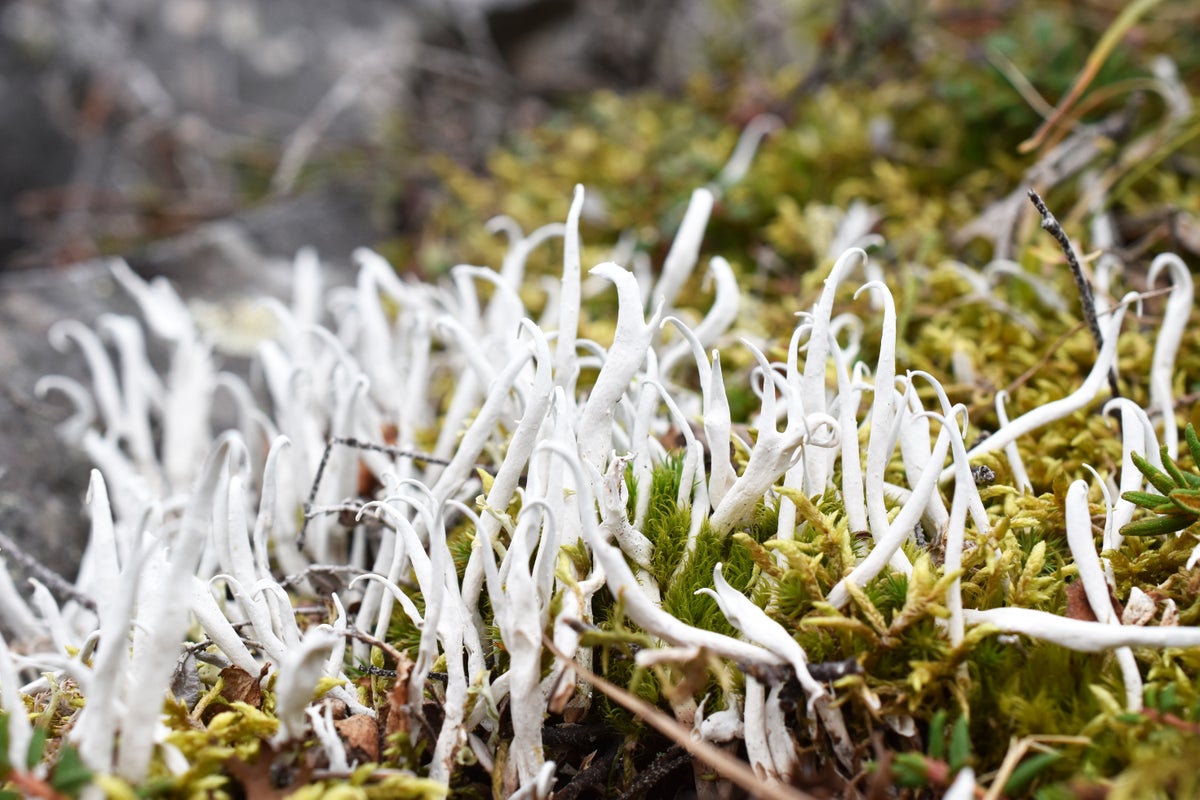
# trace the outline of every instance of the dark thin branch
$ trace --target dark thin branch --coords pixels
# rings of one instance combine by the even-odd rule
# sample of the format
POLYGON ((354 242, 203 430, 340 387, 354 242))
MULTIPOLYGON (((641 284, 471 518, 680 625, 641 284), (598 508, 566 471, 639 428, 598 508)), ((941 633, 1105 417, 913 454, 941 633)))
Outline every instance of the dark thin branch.
POLYGON ((286 590, 295 589, 301 584, 313 578, 348 578, 353 579, 368 572, 358 567, 346 565, 313 564, 301 572, 289 575, 280 581, 280 586, 286 590))
POLYGON ((612 769, 613 763, 620 751, 620 742, 607 746, 602 752, 598 752, 583 768, 578 771, 566 785, 554 792, 554 800, 576 800, 582 793, 590 791, 597 793, 602 792, 609 784, 609 775, 612 769))
POLYGON ((309 523, 313 516, 312 511, 322 478, 334 446, 338 445, 381 453, 396 458, 407 458, 428 463, 448 465, 450 461, 417 452, 410 451, 384 444, 365 442, 353 437, 330 437, 327 442, 316 472, 308 497, 303 507, 303 522, 297 538, 297 549, 303 548, 309 523))
POLYGON ((680 767, 689 763, 692 759, 691 754, 678 745, 674 745, 659 755, 646 769, 642 770, 628 790, 620 796, 620 800, 630 800, 655 787, 661 783, 673 772, 680 767))
POLYGON ((704 762, 720 776, 729 780, 748 793, 754 793, 767 800, 814 800, 812 795, 790 786, 764 783, 748 764, 715 745, 702 739, 693 739, 690 730, 665 713, 641 698, 599 676, 563 652, 548 636, 542 633, 543 646, 558 659, 570 665, 580 677, 614 702, 622 706, 640 720, 688 751, 695 758, 704 762))
POLYGON ((369 664, 360 667, 363 674, 377 677, 396 678, 398 674, 397 670, 384 668, 369 664))
POLYGON ((330 439, 330 444, 342 445, 356 449, 378 452, 396 458, 410 458, 414 460, 443 465, 450 465, 450 460, 437 458, 428 454, 407 450, 390 445, 363 441, 352 437, 334 437, 330 439))
POLYGON ((811 676, 817 681, 831 683, 849 675, 862 674, 862 667, 858 660, 853 658, 843 660, 809 663, 808 669, 811 676))
POLYGON ((42 564, 4 533, 0 531, 0 554, 10 557, 22 566, 35 578, 60 597, 73 600, 94 613, 98 610, 95 601, 82 593, 61 575, 42 564))
POLYGON ((601 742, 614 737, 613 729, 597 724, 562 723, 557 725, 547 725, 543 730, 542 738, 545 747, 572 748, 578 750, 592 749, 601 742))
POLYGON ((404 662, 408 656, 391 644, 355 627, 349 627, 345 632, 345 636, 365 643, 372 646, 378 647, 386 654, 392 658, 395 663, 399 664, 404 662))
MULTIPOLYGON (((1055 238, 1066 258, 1081 298, 1081 304, 1084 318, 1095 342, 1097 353, 1103 348, 1103 337, 1096 314, 1093 289, 1084 272, 1069 238, 1055 217, 1035 190, 1030 189, 1027 194, 1042 218, 1041 227, 1055 238)), ((1120 397, 1115 368, 1111 368, 1108 377, 1112 398, 1120 397)))

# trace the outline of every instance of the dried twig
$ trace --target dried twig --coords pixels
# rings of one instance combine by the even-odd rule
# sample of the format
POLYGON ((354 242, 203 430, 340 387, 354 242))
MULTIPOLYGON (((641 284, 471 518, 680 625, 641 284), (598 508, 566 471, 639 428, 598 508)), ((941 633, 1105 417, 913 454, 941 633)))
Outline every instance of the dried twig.
POLYGON ((1044 119, 1049 118, 1055 114, 1055 108, 1038 92, 1036 88, 1020 70, 1021 69, 997 47, 987 47, 984 54, 987 59, 1005 78, 1031 109, 1044 119))
POLYGON ((543 635, 543 645, 558 658, 569 664, 577 674, 607 696, 689 752, 693 757, 701 760, 712 767, 714 771, 735 783, 745 791, 768 800, 815 800, 813 796, 793 787, 763 782, 746 763, 704 740, 693 739, 689 730, 649 703, 597 675, 562 652, 548 636, 543 635))
POLYGON ((686 765, 692 758, 691 754, 680 745, 675 745, 662 753, 645 769, 641 771, 628 790, 620 796, 620 800, 630 800, 641 795, 664 781, 670 774, 680 767, 686 765))
MULTIPOLYGON (((1080 295, 1084 318, 1095 342, 1097 353, 1103 348, 1103 337, 1096 314, 1094 296, 1091 285, 1083 270, 1070 239, 1035 189, 1030 189, 1027 194, 1042 218, 1042 228, 1052 235, 1058 243, 1066 258, 1080 295)), ((1109 371, 1108 380, 1113 398, 1120 396, 1115 368, 1109 371)))
POLYGON ((297 549, 303 548, 309 523, 313 516, 313 509, 317 493, 332 450, 335 445, 341 445, 357 449, 378 452, 396 458, 408 458, 429 463, 448 465, 450 461, 417 452, 405 450, 394 446, 363 441, 353 437, 330 437, 327 442, 316 472, 308 497, 303 506, 303 522, 297 538, 297 549))
POLYGON ((41 563, 5 534, 0 531, 0 554, 10 557, 31 573, 34 577, 59 596, 73 600, 94 613, 98 610, 95 601, 82 593, 63 577, 41 563))
POLYGON ((286 590, 294 589, 314 577, 318 579, 327 580, 331 578, 341 579, 346 578, 352 579, 368 572, 358 567, 346 565, 313 564, 301 572, 287 576, 278 583, 286 590))
POLYGON ((816 681, 831 683, 849 675, 862 674, 862 666, 856 658, 849 658, 844 660, 808 663, 808 671, 816 681))
POLYGON ((270 190, 273 197, 285 196, 292 191, 303 167, 324 134, 332 125, 341 113, 353 105, 365 89, 396 70, 396 62, 390 55, 371 53, 344 73, 321 99, 310 114, 288 139, 271 182, 270 190))
POLYGON ((348 627, 345 633, 346 637, 360 641, 372 646, 380 648, 383 652, 389 656, 397 663, 402 663, 407 657, 404 653, 391 644, 355 627, 348 627))
MULTIPOLYGON (((1022 181, 1026 185, 1056 186, 1094 162, 1103 152, 1102 143, 1119 136, 1131 122, 1130 110, 1128 106, 1094 123, 1077 126, 1065 139, 1048 150, 1035 164, 1025 171, 1022 181)), ((997 259, 1011 258, 1013 250, 1013 234, 1022 205, 1024 192, 1019 186, 1002 199, 991 204, 973 220, 965 225, 954 237, 957 243, 963 244, 976 237, 983 237, 993 242, 994 248, 993 257, 997 259)))
POLYGON ((613 763, 621 748, 619 741, 611 744, 601 752, 585 760, 585 764, 563 788, 555 790, 554 795, 555 800, 574 800, 588 790, 604 790, 609 784, 609 776, 613 763))
POLYGON ((1089 55, 1084 67, 1078 75, 1067 95, 1060 101, 1053 114, 1047 118, 1034 134, 1019 146, 1019 152, 1026 153, 1039 147, 1050 133, 1068 114, 1094 79, 1105 62, 1124 36, 1140 17, 1157 4, 1160 0, 1136 0, 1124 8, 1122 12, 1104 33, 1100 40, 1089 55))

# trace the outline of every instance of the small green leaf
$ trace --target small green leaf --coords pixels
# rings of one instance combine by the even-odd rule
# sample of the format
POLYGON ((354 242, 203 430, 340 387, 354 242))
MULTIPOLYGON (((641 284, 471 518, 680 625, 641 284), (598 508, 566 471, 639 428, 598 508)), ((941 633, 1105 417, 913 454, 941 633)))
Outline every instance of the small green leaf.
POLYGON ((1181 510, 1195 517, 1200 516, 1200 490, 1192 489, 1178 489, 1170 492, 1169 499, 1181 510))
POLYGON ((92 778, 91 773, 84 764, 76 748, 68 745, 61 748, 57 764, 52 775, 51 786, 60 793, 71 795, 76 795, 82 788, 90 783, 92 778))
POLYGON ((1133 452, 1130 457, 1134 464, 1152 486, 1164 495, 1169 494, 1173 489, 1178 488, 1168 475, 1154 466, 1142 456, 1133 452))
POLYGON ((1185 429, 1185 439, 1192 456, 1194 464, 1200 467, 1200 435, 1198 435, 1192 423, 1188 423, 1185 429))
POLYGON ((1045 769, 1062 758, 1061 754, 1057 752, 1043 752, 1035 755, 1021 762, 1013 771, 1004 785, 1003 794, 1014 794, 1021 791, 1039 775, 1045 769))
POLYGON ((965 766, 971 754, 971 747, 969 725, 966 716, 960 716, 955 722, 950 735, 948 764, 953 774, 965 766))
POLYGON ((944 708, 936 712, 930 722, 928 751, 931 758, 938 760, 945 760, 945 734, 946 712, 944 708))
POLYGON ((891 768, 897 783, 903 786, 913 788, 925 787, 927 783, 927 763, 924 756, 918 753, 899 753, 892 761, 891 768))
POLYGON ((1169 454, 1167 446, 1163 444, 1160 453, 1164 468, 1171 477, 1176 487, 1186 487, 1190 484, 1186 476, 1169 454))
POLYGON ((1121 495, 1122 499, 1129 501, 1140 507, 1153 510, 1172 505, 1171 498, 1160 494, 1138 491, 1128 491, 1121 495))
POLYGON ((1124 536, 1158 536, 1182 530, 1194 522, 1196 518, 1183 514, 1182 514, 1146 518, 1123 525, 1120 531, 1124 536))
POLYGON ((1200 475, 1192 471, 1182 472, 1189 489, 1200 489, 1200 475))
POLYGON ((47 737, 47 730, 43 727, 39 726, 34 728, 32 734, 26 758, 26 767, 31 770, 35 768, 41 761, 44 751, 45 744, 47 737))
POLYGON ((1172 684, 1169 684, 1152 698, 1151 706, 1165 713, 1173 713, 1182 709, 1182 704, 1177 695, 1176 687, 1172 684))

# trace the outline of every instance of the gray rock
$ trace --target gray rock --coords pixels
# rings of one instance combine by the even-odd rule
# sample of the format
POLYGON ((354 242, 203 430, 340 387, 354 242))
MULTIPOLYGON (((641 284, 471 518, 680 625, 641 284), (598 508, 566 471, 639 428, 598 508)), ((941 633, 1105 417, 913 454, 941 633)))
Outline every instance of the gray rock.
MULTIPOLYGON (((107 261, 93 261, 62 268, 0 273, 0 372, 4 377, 0 396, 0 528, 40 563, 63 575, 73 575, 89 528, 83 506, 90 466, 82 454, 62 444, 55 427, 68 415, 67 405, 54 398, 37 399, 33 389, 41 376, 59 372, 87 383, 86 366, 77 352, 60 354, 51 347, 46 333, 57 320, 75 319, 90 325, 102 313, 138 314, 135 306, 111 277, 107 261)), ((350 254, 355 247, 372 242, 380 234, 370 221, 368 197, 344 185, 260 209, 239 218, 205 225, 177 239, 156 244, 130 258, 130 264, 144 277, 165 276, 176 284, 182 296, 217 302, 268 295, 287 300, 290 292, 290 260, 298 248, 311 244, 322 257, 323 274, 328 286, 351 281, 350 254)))

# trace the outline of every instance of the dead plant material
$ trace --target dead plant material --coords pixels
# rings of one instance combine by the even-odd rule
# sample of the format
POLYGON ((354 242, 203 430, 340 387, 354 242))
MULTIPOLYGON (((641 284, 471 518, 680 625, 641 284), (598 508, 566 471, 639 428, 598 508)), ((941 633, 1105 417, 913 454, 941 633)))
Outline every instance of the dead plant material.
POLYGON ((578 674, 611 699, 687 751, 691 756, 708 764, 718 774, 736 784, 745 791, 767 800, 816 800, 813 796, 796 788, 763 782, 746 763, 737 759, 706 741, 692 738, 691 731, 652 705, 595 674, 563 653, 548 636, 543 635, 543 645, 558 658, 572 666, 578 674))
POLYGON ((335 728, 344 741, 349 757, 361 763, 370 762, 378 763, 380 759, 379 732, 378 722, 364 714, 357 714, 335 722, 335 728))
POLYGON ((230 702, 243 702, 255 708, 261 708, 262 700, 262 692, 260 684, 261 676, 253 676, 237 666, 233 665, 221 670, 220 675, 223 682, 221 693, 222 697, 230 702))

